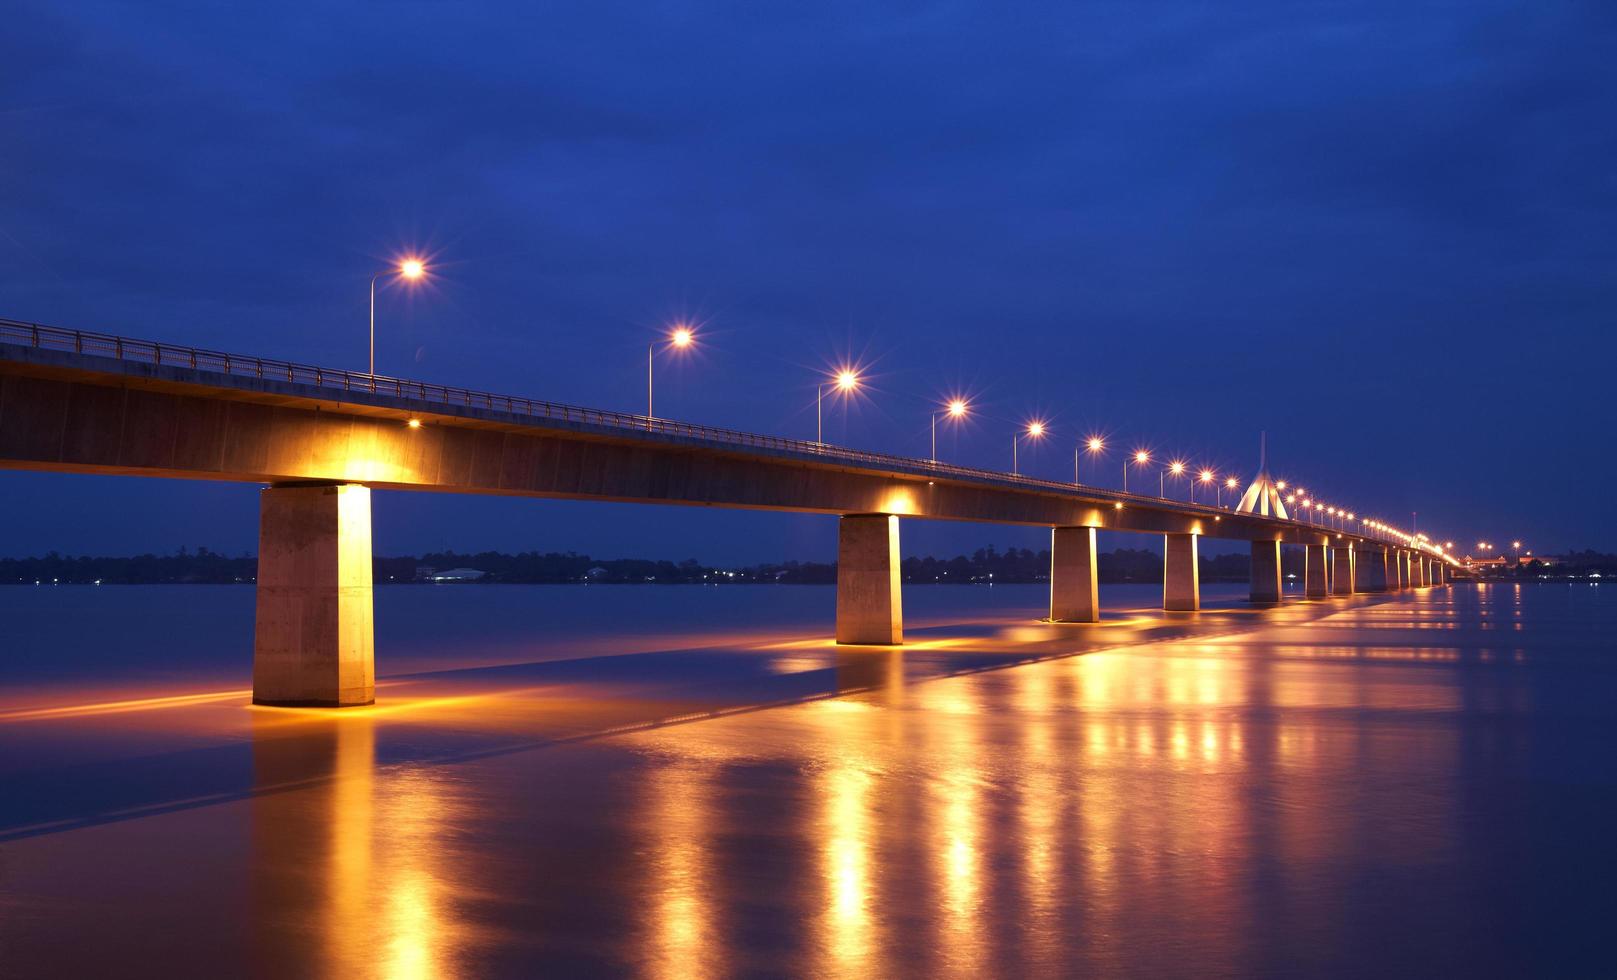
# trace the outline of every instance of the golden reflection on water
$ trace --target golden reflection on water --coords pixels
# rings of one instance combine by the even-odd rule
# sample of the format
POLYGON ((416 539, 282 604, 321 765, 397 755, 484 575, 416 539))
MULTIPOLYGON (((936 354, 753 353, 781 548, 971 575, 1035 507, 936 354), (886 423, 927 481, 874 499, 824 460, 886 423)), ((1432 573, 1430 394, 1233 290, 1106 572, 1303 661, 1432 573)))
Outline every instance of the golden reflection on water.
POLYGON ((921 686, 914 697, 919 709, 928 716, 928 748, 934 770, 926 811, 934 817, 928 835, 935 880, 941 881, 941 914, 936 917, 939 932, 938 951, 948 972, 955 975, 978 975, 988 962, 982 928, 980 845, 985 774, 980 741, 981 720, 978 685, 945 682, 921 686))
POLYGON ((326 962, 362 967, 366 964, 355 957, 355 951, 366 949, 374 938, 369 934, 371 889, 374 881, 373 834, 375 791, 374 724, 365 719, 356 723, 331 725, 328 738, 332 741, 333 773, 328 795, 329 859, 330 873, 325 879, 329 911, 324 915, 326 962))
POLYGON ((821 917, 821 946, 830 962, 824 972, 840 976, 870 976, 873 968, 872 958, 875 947, 872 922, 874 836, 872 801, 878 776, 861 753, 846 744, 838 746, 840 760, 821 773, 816 792, 823 806, 822 825, 818 833, 824 843, 821 858, 826 894, 825 912, 821 917))
MULTIPOLYGON (((238 709, 252 723, 255 793, 250 797, 254 957, 268 975, 451 976, 478 972, 472 958, 493 915, 550 943, 572 925, 490 866, 567 867, 553 857, 575 845, 580 820, 602 831, 601 853, 621 855, 621 867, 591 861, 588 920, 594 963, 627 964, 659 978, 761 972, 863 977, 925 972, 953 976, 1141 972, 1142 938, 1174 944, 1151 916, 1188 924, 1186 943, 1216 947, 1193 967, 1210 975, 1243 973, 1241 938, 1280 908, 1328 937, 1334 912, 1318 881, 1333 868, 1368 858, 1424 868, 1455 847, 1463 739, 1454 720, 1481 696, 1460 680, 1469 655, 1443 644, 1406 605, 1298 628, 1111 649, 1003 669, 925 677, 928 650, 776 651, 781 670, 826 670, 836 688, 786 708, 719 715, 698 698, 649 699, 640 715, 703 718, 702 723, 649 729, 636 714, 593 715, 586 696, 513 686, 477 699, 424 685, 385 708, 340 713, 238 709), (561 730, 590 732, 590 749, 623 768, 613 793, 592 796, 577 778, 550 794, 511 790, 578 749, 558 742, 467 762, 381 764, 417 735, 529 732, 528 716, 558 716, 577 713, 561 730), (767 916, 773 920, 761 949, 740 929, 767 916), (460 780, 481 780, 475 807, 460 780), (582 810, 572 824, 548 808, 582 810)), ((112 715, 124 725, 152 716, 115 703, 112 715)), ((1498 675, 1522 651, 1493 650, 1498 675)), ((543 891, 580 888, 579 880, 543 880, 543 891)), ((1512 596, 1497 589, 1500 617, 1512 596)))
POLYGON ((1056 735, 1055 714, 1058 673, 1053 667, 1018 672, 1013 697, 1024 722, 1020 728, 1020 756, 1016 769, 1020 776, 1017 814, 1022 845, 1023 900, 1026 916, 1023 926, 1024 954, 1041 973, 1056 973, 1060 964, 1060 883, 1063 877, 1060 825, 1064 806, 1063 777, 1073 772, 1061 757, 1056 735))
POLYGON ((651 849, 646 884, 648 888, 645 923, 646 971, 651 976, 673 978, 713 976, 723 972, 722 946, 716 933, 712 903, 715 885, 710 800, 716 784, 715 762, 704 758, 682 758, 667 760, 649 770, 644 790, 647 818, 642 825, 651 849))
POLYGON ((436 771, 414 768, 392 771, 377 766, 375 719, 359 712, 299 724, 274 709, 255 713, 254 757, 259 793, 253 797, 254 868, 260 908, 256 914, 267 963, 280 965, 264 972, 286 975, 304 973, 309 962, 325 964, 331 974, 417 978, 454 976, 462 972, 457 961, 466 929, 457 911, 447 903, 446 842, 461 810, 446 800, 436 771))

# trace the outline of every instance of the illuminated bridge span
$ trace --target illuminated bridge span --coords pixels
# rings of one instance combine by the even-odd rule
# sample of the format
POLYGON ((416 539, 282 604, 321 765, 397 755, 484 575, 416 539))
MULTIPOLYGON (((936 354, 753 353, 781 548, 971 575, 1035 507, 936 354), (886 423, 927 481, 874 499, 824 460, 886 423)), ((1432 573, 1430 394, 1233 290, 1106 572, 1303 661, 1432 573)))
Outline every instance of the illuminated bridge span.
MULTIPOLYGON (((369 488, 714 506, 839 515, 836 640, 848 644, 902 643, 898 534, 900 516, 1051 527, 1050 619, 1061 622, 1097 622, 1096 530, 1163 534, 1165 541, 1163 609, 1194 612, 1200 605, 1197 542, 1201 536, 1252 542, 1252 602, 1281 600, 1281 544, 1305 546, 1306 596, 1318 598, 1443 584, 1449 559, 1419 539, 1389 527, 1332 529, 1285 518, 1281 507, 1226 509, 821 444, 371 375, 0 320, 0 468, 267 483, 262 493, 254 668, 255 702, 337 706, 369 703, 375 698, 369 488)), ((1242 504, 1269 498, 1267 474, 1260 472, 1242 504)))

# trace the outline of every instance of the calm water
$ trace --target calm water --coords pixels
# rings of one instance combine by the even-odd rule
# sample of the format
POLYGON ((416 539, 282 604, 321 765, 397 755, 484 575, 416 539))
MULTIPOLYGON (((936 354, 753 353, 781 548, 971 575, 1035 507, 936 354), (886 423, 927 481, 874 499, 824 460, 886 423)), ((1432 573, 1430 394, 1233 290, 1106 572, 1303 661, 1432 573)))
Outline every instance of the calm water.
POLYGON ((1039 624, 1040 588, 907 588, 907 647, 849 652, 826 642, 834 593, 815 587, 401 587, 378 589, 378 706, 337 713, 248 707, 252 590, 228 587, 0 587, 0 975, 412 976, 650 975, 1617 976, 1610 935, 1617 878, 1616 589, 1548 585, 1469 587, 1254 612, 1231 600, 1241 590, 1211 587, 1203 614, 1164 616, 1150 587, 1106 589, 1109 620, 1095 627, 1039 624))

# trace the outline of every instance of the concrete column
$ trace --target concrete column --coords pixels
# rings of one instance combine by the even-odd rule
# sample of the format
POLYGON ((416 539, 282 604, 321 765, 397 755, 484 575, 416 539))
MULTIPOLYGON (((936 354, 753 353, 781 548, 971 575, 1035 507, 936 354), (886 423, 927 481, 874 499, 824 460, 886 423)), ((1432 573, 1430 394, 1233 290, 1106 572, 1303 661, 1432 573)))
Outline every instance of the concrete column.
POLYGON ((374 700, 374 640, 370 490, 362 485, 280 485, 262 490, 256 605, 253 699, 256 704, 334 707, 372 704, 374 700))
POLYGON ((1433 562, 1434 575, 1433 580, 1433 584, 1439 586, 1446 584, 1447 567, 1442 561, 1433 562))
POLYGON ((1418 586, 1423 588, 1431 586, 1430 575, 1430 564, 1427 556, 1423 554, 1418 556, 1417 561, 1417 565, 1418 571, 1415 577, 1418 586))
POLYGON ((1389 556, 1387 550, 1371 547, 1356 556, 1356 585, 1359 591, 1377 593, 1389 591, 1389 556))
POLYGON ((1163 609, 1169 611, 1199 611, 1199 568, 1197 534, 1165 534, 1164 585, 1163 609))
POLYGON ((893 515, 844 515, 839 523, 836 642, 843 644, 893 645, 902 643, 902 625, 898 518, 893 515))
POLYGON ((1333 573, 1331 593, 1335 595, 1351 595, 1355 593, 1355 553, 1351 543, 1346 543, 1333 549, 1333 573))
POLYGON ((1251 580, 1249 598, 1252 603, 1278 603, 1281 598, 1281 546, 1279 541, 1252 541, 1251 546, 1251 580))
POLYGON ((1391 554, 1391 560, 1389 586, 1389 591, 1399 591, 1408 588, 1408 578, 1405 552, 1395 549, 1391 554))
POLYGON ((1329 594, 1327 572, 1328 550, 1324 544, 1307 544, 1305 548, 1305 595, 1309 598, 1324 598, 1329 594))
POLYGON ((1096 537, 1096 529, 1088 527, 1057 527, 1052 529, 1050 584, 1050 619, 1054 622, 1074 622, 1091 623, 1099 621, 1096 537))

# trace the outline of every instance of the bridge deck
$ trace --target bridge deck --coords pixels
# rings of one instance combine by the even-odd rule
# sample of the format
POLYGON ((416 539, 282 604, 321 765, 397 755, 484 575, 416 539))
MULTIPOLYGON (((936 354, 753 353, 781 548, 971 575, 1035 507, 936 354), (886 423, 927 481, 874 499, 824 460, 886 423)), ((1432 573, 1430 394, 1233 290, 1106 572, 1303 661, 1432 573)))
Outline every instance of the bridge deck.
POLYGON ((1371 540, 1363 535, 1111 490, 676 421, 96 334, 0 320, 0 467, 264 482, 338 481, 386 488, 674 503, 829 513, 886 513, 942 519, 1206 535, 1223 538, 1311 543, 1371 540))

